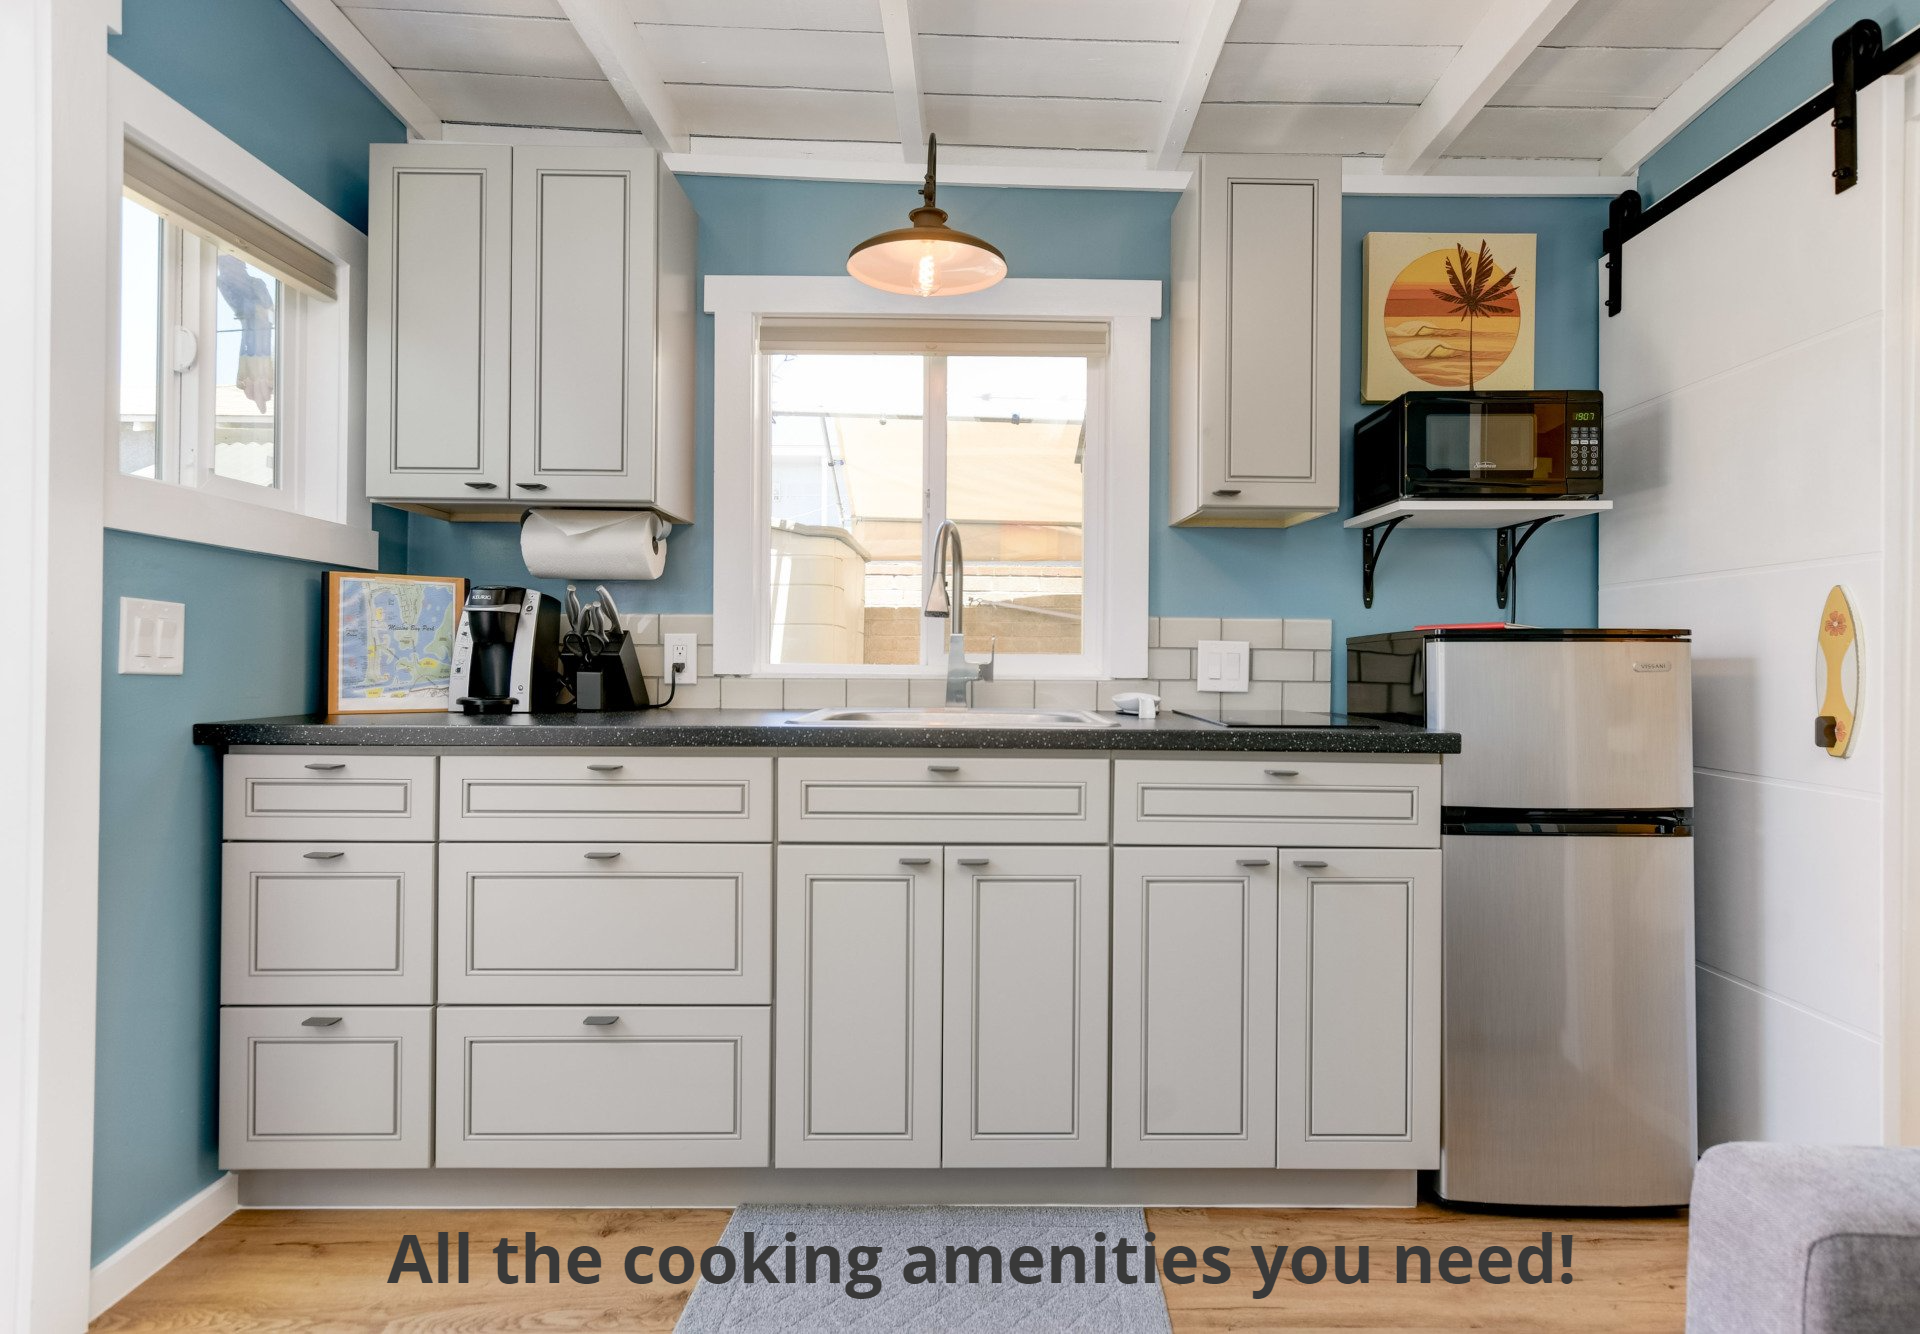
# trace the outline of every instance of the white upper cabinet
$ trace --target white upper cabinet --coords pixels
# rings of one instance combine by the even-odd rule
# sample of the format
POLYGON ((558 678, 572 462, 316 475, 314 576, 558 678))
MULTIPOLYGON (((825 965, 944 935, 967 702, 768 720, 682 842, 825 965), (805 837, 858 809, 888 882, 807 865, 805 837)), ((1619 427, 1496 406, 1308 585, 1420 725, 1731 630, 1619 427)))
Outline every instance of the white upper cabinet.
POLYGON ((463 500, 490 509, 536 505, 651 507, 682 523, 692 517, 696 220, 689 201, 654 152, 638 144, 589 147, 378 146, 373 150, 372 261, 370 272, 368 488, 373 499, 444 507, 463 500))
POLYGON ((374 146, 372 153, 368 287, 366 485, 372 497, 420 501, 495 500, 507 494, 512 150, 506 146, 438 145, 374 146))
POLYGON ((1176 524, 1223 526, 1286 526, 1339 509, 1340 167, 1338 160, 1227 156, 1202 156, 1173 217, 1170 520, 1176 524))

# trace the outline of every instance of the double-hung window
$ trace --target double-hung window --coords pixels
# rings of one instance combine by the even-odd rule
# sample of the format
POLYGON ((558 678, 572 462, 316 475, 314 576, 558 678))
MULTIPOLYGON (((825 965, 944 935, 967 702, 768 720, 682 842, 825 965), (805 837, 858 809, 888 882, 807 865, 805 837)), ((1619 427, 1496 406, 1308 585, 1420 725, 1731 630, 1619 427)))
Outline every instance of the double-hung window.
MULTIPOLYGON (((716 331, 716 668, 722 672, 839 676, 936 676, 945 671, 955 619, 926 616, 939 526, 953 522, 964 554, 961 618, 968 653, 995 652, 999 677, 1096 679, 1145 666, 1146 316, 1122 338, 1110 319, 928 314, 922 304, 910 315, 763 311, 739 326, 722 319, 716 331), (1126 363, 1127 383, 1115 386, 1116 359, 1126 363)), ((711 279, 724 303, 728 288, 753 279, 711 279)), ((800 287, 839 280, 769 280, 800 287)))

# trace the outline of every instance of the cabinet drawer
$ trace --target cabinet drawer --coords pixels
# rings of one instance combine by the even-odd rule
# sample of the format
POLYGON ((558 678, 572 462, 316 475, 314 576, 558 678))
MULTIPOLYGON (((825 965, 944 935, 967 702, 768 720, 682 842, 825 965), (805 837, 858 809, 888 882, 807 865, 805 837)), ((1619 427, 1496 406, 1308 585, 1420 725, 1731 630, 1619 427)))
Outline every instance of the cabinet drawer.
POLYGON ((434 845, 413 843, 227 843, 222 850, 222 1003, 231 1004, 427 1005, 433 1001, 434 845))
POLYGON ((221 1009, 219 1164, 222 1169, 424 1167, 431 1165, 432 1008, 424 1007, 230 1007, 221 1009))
POLYGON ((433 757, 311 752, 307 753, 228 755, 224 763, 223 837, 238 840, 432 841, 436 834, 433 757))
POLYGON ((529 1004, 768 1004, 771 999, 771 849, 761 844, 448 844, 440 857, 442 1002, 529 1004))
POLYGON ((701 757, 590 753, 564 756, 448 756, 441 763, 442 838, 461 841, 643 841, 768 842, 771 838, 772 760, 764 757, 701 757))
POLYGON ((1109 766, 1106 760, 1002 758, 961 755, 947 758, 936 755, 913 758, 837 757, 782 759, 780 767, 780 825, 782 842, 884 842, 1105 843, 1108 835, 1109 766))
POLYGON ((1441 769, 1438 763, 1327 762, 1280 755, 1262 759, 1117 761, 1114 841, 1119 844, 1188 845, 1263 843, 1287 846, 1438 847, 1441 769))
POLYGON ((769 1012, 764 1006, 583 1008, 440 1007, 436 1165, 480 1167, 765 1167, 769 1152, 769 1012))

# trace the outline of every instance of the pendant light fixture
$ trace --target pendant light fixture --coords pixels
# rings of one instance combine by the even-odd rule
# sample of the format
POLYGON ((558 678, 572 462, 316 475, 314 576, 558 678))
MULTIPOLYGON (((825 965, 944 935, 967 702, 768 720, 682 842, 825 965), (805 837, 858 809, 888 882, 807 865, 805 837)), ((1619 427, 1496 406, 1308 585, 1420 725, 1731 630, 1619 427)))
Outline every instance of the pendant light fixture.
POLYGON ((846 265, 850 275, 869 286, 892 293, 927 297, 978 292, 1002 280, 1009 270, 1002 254, 988 242, 948 227, 946 212, 935 206, 937 139, 929 134, 926 176, 919 192, 924 204, 910 211, 911 226, 877 234, 853 248, 846 265))

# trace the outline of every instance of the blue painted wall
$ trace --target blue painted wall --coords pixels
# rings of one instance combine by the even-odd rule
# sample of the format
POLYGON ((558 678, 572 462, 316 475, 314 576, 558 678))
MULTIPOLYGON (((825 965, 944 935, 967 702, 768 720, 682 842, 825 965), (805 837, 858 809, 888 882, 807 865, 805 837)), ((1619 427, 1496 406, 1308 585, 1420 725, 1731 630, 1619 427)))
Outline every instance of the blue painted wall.
MULTIPOLYGON (((103 739, 93 1252, 101 1260, 215 1179, 219 858, 217 771, 213 755, 190 744, 190 725, 206 719, 308 711, 318 706, 322 627, 319 565, 118 532, 105 533, 103 739), (118 599, 124 595, 187 603, 187 663, 179 678, 117 675, 118 599)), ((403 139, 403 128, 279 0, 124 0, 124 34, 109 40, 110 53, 358 227, 366 224, 367 144, 403 139)), ((405 515, 377 508, 382 568, 404 570, 405 515)))
POLYGON ((1704 111, 1640 167, 1637 184, 1645 204, 1651 204, 1832 83, 1831 48, 1833 39, 1862 18, 1878 22, 1888 43, 1920 26, 1920 0, 1836 0, 1704 111))
POLYGON ((123 32, 107 42, 111 55, 254 154, 359 229, 366 228, 369 143, 405 141, 405 128, 280 0, 123 0, 123 32))
MULTIPOLYGON (((1150 608, 1158 615, 1323 616, 1335 619, 1337 636, 1428 621, 1496 618, 1491 533, 1401 532, 1383 561, 1374 610, 1361 608, 1359 537, 1329 518, 1282 530, 1174 529, 1166 524, 1168 333, 1160 320, 1154 329, 1153 501, 1146 532, 1151 554, 1150 608)), ((1597 199, 1347 198, 1343 224, 1342 438, 1365 409, 1359 400, 1361 245, 1367 231, 1517 231, 1539 236, 1538 384, 1589 388, 1597 385, 1597 263, 1606 202, 1597 199)), ((701 274, 840 274, 851 241, 895 224, 911 193, 898 187, 690 176, 683 183, 700 213, 701 274)), ((1018 277, 1169 279, 1172 195, 952 188, 941 194, 957 223, 1000 244, 1018 277)), ((704 612, 712 609, 711 494, 711 321, 703 317, 699 361, 697 522, 672 537, 667 573, 661 580, 622 587, 621 606, 643 611, 704 612)), ((1579 520, 1545 530, 1528 545, 1522 582, 1524 616, 1538 623, 1592 625, 1596 601, 1594 524, 1579 520)), ((418 573, 464 574, 481 581, 524 581, 515 525, 455 524, 415 515, 409 524, 409 568, 418 573)))

